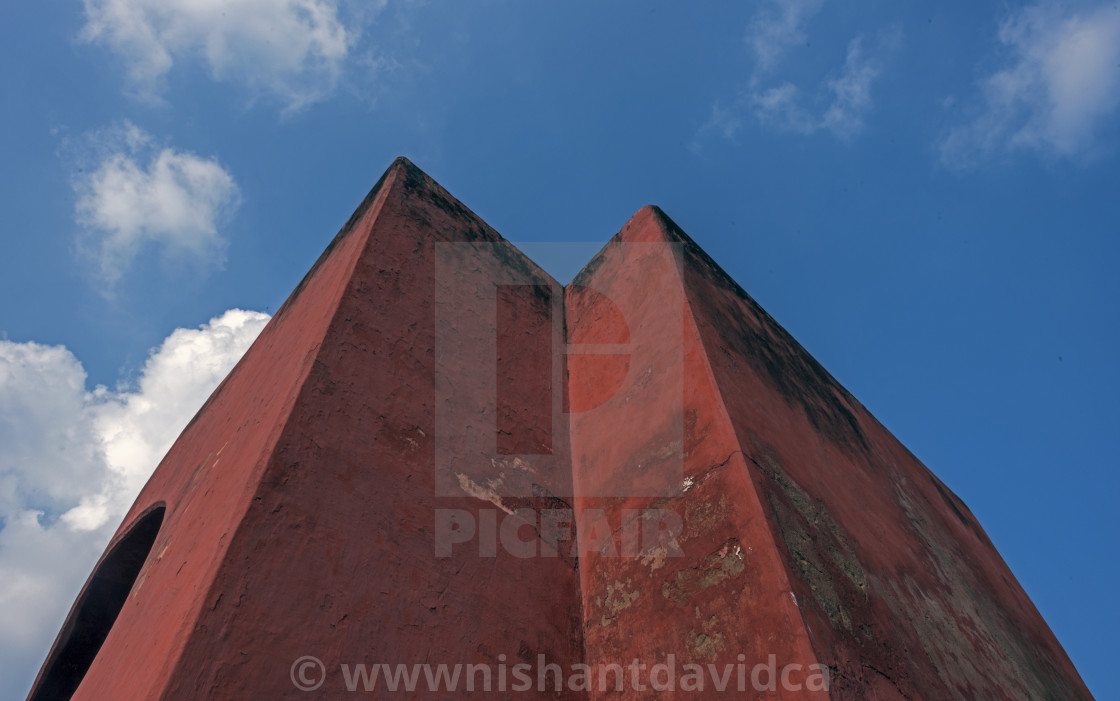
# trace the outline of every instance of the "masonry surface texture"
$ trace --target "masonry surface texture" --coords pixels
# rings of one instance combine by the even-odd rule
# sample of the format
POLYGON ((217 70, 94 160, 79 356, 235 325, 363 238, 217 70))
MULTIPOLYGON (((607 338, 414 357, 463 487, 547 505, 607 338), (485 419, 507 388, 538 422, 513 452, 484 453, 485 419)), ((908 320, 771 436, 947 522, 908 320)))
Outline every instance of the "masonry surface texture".
POLYGON ((827 667, 829 688, 789 687, 688 691, 576 685, 513 693, 481 690, 390 692, 382 686, 357 695, 376 698, 540 698, 1091 699, 1073 665, 968 508, 880 424, 657 207, 642 208, 566 288, 561 286, 407 160, 396 160, 238 364, 189 424, 147 483, 83 590, 28 698, 163 699, 350 698, 340 664, 505 664, 597 665, 666 662, 752 666, 757 662, 827 667), (314 691, 304 689, 292 663, 307 655, 323 662, 325 673, 314 691), (545 515, 567 514, 567 528, 550 528, 545 515), (675 529, 663 524, 666 512, 680 518, 675 529))

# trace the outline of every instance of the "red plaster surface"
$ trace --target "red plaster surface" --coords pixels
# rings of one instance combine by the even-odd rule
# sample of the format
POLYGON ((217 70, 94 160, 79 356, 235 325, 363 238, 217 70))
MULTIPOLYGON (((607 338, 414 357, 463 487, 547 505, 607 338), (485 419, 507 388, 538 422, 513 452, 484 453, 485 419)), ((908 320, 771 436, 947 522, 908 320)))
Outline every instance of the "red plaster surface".
MULTIPOLYGON (((714 586, 756 619, 740 618, 739 635, 757 625, 778 638, 760 643, 782 659, 781 636, 789 640, 786 655, 808 654, 833 668, 831 698, 1083 699, 1091 697, 1066 654, 966 506, 892 436, 661 211, 648 207, 637 214, 615 240, 659 238, 680 245, 682 281, 689 312, 688 357, 697 357, 686 392, 698 414, 685 416, 690 435, 687 473, 695 474, 731 454, 728 463, 710 469, 681 500, 685 505, 709 482, 716 482, 707 505, 728 502, 736 512, 723 527, 727 536, 768 551, 757 566, 772 575, 768 586, 730 584, 731 578, 714 586), (798 603, 791 620, 777 620, 779 592, 798 603)), ((619 563, 586 560, 581 565, 586 610, 608 580, 618 580, 619 563)), ((664 271, 629 268, 620 260, 615 266, 648 290, 675 284, 664 271)), ((633 644, 602 631, 587 619, 587 651, 633 644)), ((645 620, 680 622, 689 618, 672 597, 655 605, 645 620)), ((630 622, 648 650, 674 628, 661 623, 654 632, 637 620, 630 622)), ((722 600, 714 621, 728 628, 739 612, 722 600)), ((682 564, 695 572, 695 560, 719 540, 714 537, 702 548, 687 551, 682 564)), ((579 455, 585 436, 573 421, 573 455, 579 455)), ((612 250, 609 244, 596 272, 611 268, 612 250)), ((703 609, 693 626, 710 613, 703 609)), ((685 537, 693 527, 686 516, 685 537)))
MULTIPOLYGON (((577 495, 601 492, 601 482, 623 469, 669 489, 665 496, 629 498, 576 497, 577 513, 600 508, 617 527, 627 510, 670 509, 682 515, 679 557, 672 556, 667 548, 652 547, 637 557, 618 557, 624 546, 620 532, 607 552, 581 553, 580 565, 588 664, 627 663, 636 658, 649 665, 665 662, 672 653, 677 664, 715 664, 721 670, 744 654, 748 675, 754 664, 774 654, 779 665, 810 665, 816 661, 798 610, 792 599, 786 570, 776 550, 766 516, 756 496, 689 311, 684 309, 676 328, 664 328, 642 337, 663 345, 653 356, 679 353, 685 370, 681 384, 663 383, 655 370, 650 380, 626 388, 633 395, 609 417, 572 415, 571 436, 577 495), (683 439, 683 474, 656 464, 643 471, 630 456, 657 455, 665 450, 667 441, 683 439), (667 414, 660 409, 673 405, 684 391, 679 413, 667 414), (665 486, 667 472, 676 474, 676 481, 665 486), (668 427, 684 427, 677 438, 668 427)), ((607 295, 586 295, 573 286, 566 300, 567 324, 572 336, 591 335, 583 326, 614 315, 599 310, 612 299, 635 311, 627 321, 631 327, 655 324, 667 299, 685 300, 680 271, 670 258, 634 255, 627 243, 663 240, 657 210, 645 207, 626 226, 574 283, 596 285, 607 295)), ((570 365, 570 391, 574 397, 595 392, 596 378, 592 373, 582 376, 570 365)), ((625 693, 592 693, 590 698, 649 698, 649 693, 626 688, 625 693)), ((660 697, 722 698, 708 683, 708 692, 664 694, 660 697)), ((769 698, 827 698, 826 694, 774 692, 769 698)), ((645 377, 645 366, 636 368, 635 376, 645 377)))
MULTIPOLYGON (((660 693, 657 698, 988 699, 1091 698, 1065 653, 968 510, 657 208, 643 208, 565 290, 407 161, 398 159, 162 461, 118 531, 119 539, 145 510, 165 503, 165 521, 131 594, 74 699, 351 698, 337 669, 340 663, 535 663, 539 653, 560 666, 665 662, 752 666, 774 655, 778 665, 821 663, 831 668, 830 692, 660 693), (539 557, 479 556, 479 541, 457 544, 451 557, 435 557, 435 510, 460 509, 479 522, 520 509, 572 509, 583 543, 552 542, 536 526, 520 528, 519 538, 548 540, 539 557), (302 655, 314 655, 329 667, 324 686, 312 694, 294 688, 289 666, 302 655), (678 513, 683 530, 635 543, 645 508, 678 513), (447 425, 485 428, 460 434, 447 434, 447 425)), ((513 696, 571 699, 650 698, 653 692, 590 690, 513 696)), ((471 698, 463 691, 366 697, 471 698)))
MULTIPOLYGON (((472 497, 436 498, 433 463, 434 246, 437 241, 498 241, 500 237, 411 165, 401 160, 389 170, 375 191, 170 451, 140 495, 124 524, 156 501, 168 504, 165 522, 140 579, 74 699, 204 699, 349 698, 337 666, 342 663, 497 663, 503 653, 514 664, 519 656, 570 665, 581 655, 579 587, 573 560, 519 559, 500 551, 487 559, 465 547, 450 558, 434 557, 433 514, 436 508, 478 511, 494 505, 472 497), (293 660, 314 654, 332 669, 324 686, 313 694, 295 689, 288 672, 293 660)), ((464 357, 457 371, 467 376, 475 361, 464 357)), ((570 691, 550 698, 580 698, 570 691)))

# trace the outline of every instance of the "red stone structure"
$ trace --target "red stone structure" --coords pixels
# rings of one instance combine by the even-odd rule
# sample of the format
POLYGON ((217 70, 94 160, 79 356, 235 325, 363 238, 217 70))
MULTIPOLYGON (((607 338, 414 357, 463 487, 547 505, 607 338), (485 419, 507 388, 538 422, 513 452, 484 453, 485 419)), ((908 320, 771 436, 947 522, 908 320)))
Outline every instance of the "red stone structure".
POLYGON ((30 692, 29 699, 485 698, 1091 699, 1073 665, 967 507, 882 426, 657 207, 643 207, 566 288, 561 286, 407 160, 397 159, 241 360, 193 419, 151 477, 86 584, 30 692))

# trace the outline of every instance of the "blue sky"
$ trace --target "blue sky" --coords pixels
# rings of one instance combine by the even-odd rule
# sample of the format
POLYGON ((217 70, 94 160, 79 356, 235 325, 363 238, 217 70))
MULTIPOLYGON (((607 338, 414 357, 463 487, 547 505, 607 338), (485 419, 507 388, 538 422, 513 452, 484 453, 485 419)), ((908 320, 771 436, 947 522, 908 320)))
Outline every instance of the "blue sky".
POLYGON ((23 695, 74 596, 130 500, 182 425, 241 353, 394 157, 405 154, 511 241, 571 243, 540 248, 539 261, 562 277, 643 204, 657 203, 972 508, 1098 698, 1120 698, 1110 681, 1112 631, 1120 626, 1115 594, 1118 526, 1111 501, 1117 491, 1120 259, 1120 8, 1112 2, 914 4, 801 0, 707 3, 565 3, 304 0, 10 0, 0 4, 0 225, 6 253, 0 265, 0 696, 23 695))

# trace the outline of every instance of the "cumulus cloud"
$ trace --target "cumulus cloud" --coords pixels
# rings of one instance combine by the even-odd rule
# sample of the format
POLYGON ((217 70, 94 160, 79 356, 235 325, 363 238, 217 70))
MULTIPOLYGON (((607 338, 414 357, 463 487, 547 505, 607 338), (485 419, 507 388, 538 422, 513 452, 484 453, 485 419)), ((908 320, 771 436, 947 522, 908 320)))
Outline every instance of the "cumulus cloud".
POLYGON ((257 93, 275 96, 292 110, 325 97, 335 89, 344 64, 357 38, 357 30, 349 28, 339 18, 337 3, 330 0, 84 0, 86 23, 80 35, 86 40, 105 45, 121 56, 127 65, 130 84, 138 96, 156 100, 164 89, 167 75, 177 63, 201 60, 214 80, 239 84, 257 93))
POLYGON ((1019 11, 1001 23, 997 39, 1007 59, 1002 67, 982 80, 979 113, 970 121, 952 128, 940 143, 941 161, 951 167, 967 167, 1001 152, 1027 150, 1055 157, 1091 156, 1101 128, 1116 115, 1120 102, 1120 6, 1110 3, 1073 9, 1045 2, 1019 11))
POLYGON ((86 374, 79 360, 65 347, 0 341, 0 680, 0 696, 16 698, 25 694, 80 587, 149 475, 188 421, 257 336, 270 317, 261 313, 232 309, 197 329, 177 329, 152 351, 135 386, 114 389, 86 387, 86 374))
POLYGON ((160 246, 167 255, 189 255, 201 261, 221 262, 226 244, 218 229, 232 215, 239 203, 239 192, 232 176, 214 159, 167 147, 157 148, 149 135, 129 123, 95 137, 100 143, 101 154, 96 166, 75 180, 77 220, 90 234, 82 243, 96 261, 99 278, 111 289, 147 243, 160 246))

